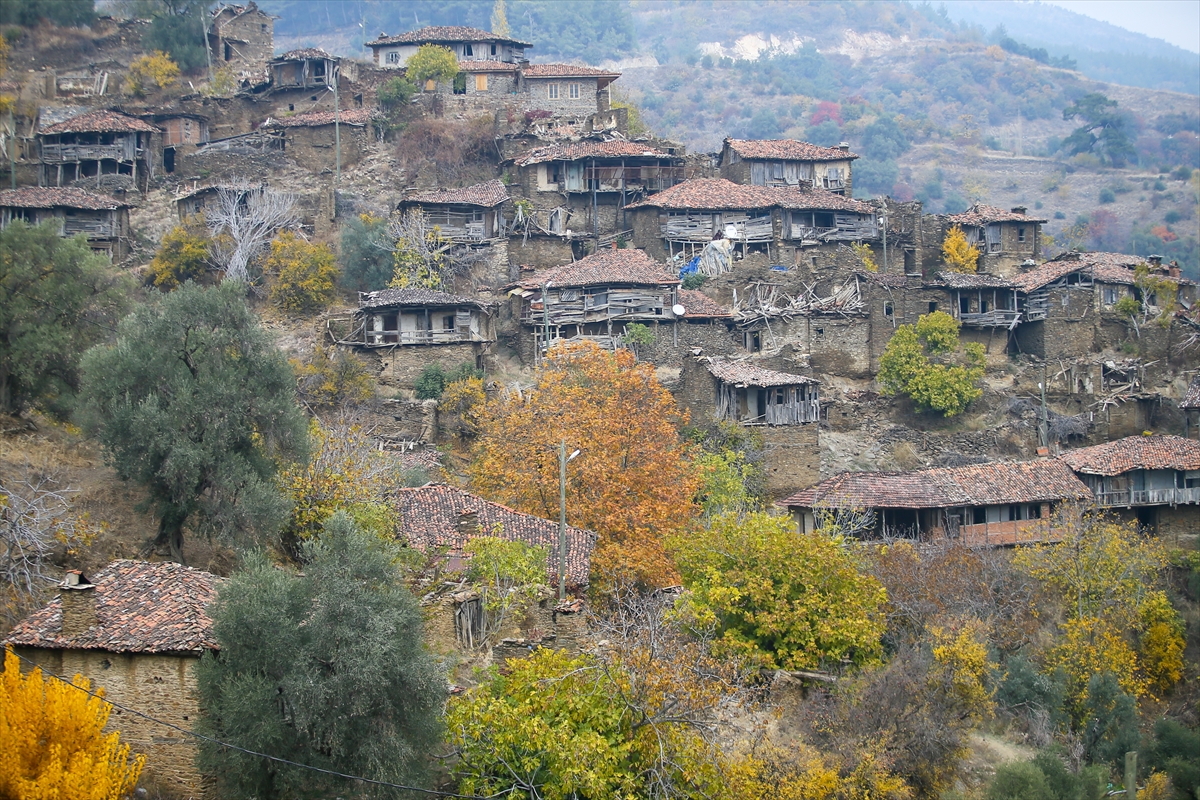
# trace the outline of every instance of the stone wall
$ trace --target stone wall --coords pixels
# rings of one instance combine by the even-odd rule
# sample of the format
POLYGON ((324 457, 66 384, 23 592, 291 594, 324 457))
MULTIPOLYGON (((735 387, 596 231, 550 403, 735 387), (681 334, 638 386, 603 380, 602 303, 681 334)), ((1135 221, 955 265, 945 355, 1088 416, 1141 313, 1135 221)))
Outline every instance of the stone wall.
MULTIPOLYGON (((586 255, 584 242, 560 236, 535 234, 525 237, 518 234, 510 237, 507 244, 509 264, 532 267, 536 269, 545 269, 569 263, 586 255)), ((510 275, 511 279, 516 279, 517 275, 510 275)))
MULTIPOLYGON (((108 700, 188 730, 192 729, 200 714, 194 669, 199 659, 193 656, 112 653, 96 650, 46 650, 38 648, 16 648, 19 654, 34 661, 46 670, 65 677, 81 674, 91 680, 94 687, 104 687, 108 700)), ((180 732, 114 707, 105 730, 109 732, 119 730, 123 742, 131 745, 131 751, 147 755, 145 774, 175 790, 181 798, 213 796, 205 787, 195 761, 197 750, 194 739, 180 732)))
POLYGON ((311 172, 334 171, 338 164, 337 151, 338 140, 340 135, 340 169, 345 170, 357 164, 367 148, 368 130, 362 126, 344 124, 337 126, 341 131, 335 131, 335 125, 326 125, 285 128, 285 153, 290 159, 311 172))
POLYGON ((554 116, 581 119, 588 117, 603 109, 598 101, 598 79, 582 77, 561 78, 527 78, 523 81, 522 90, 519 96, 522 110, 543 110, 551 112, 554 116), (569 88, 571 84, 579 84, 578 98, 569 98, 569 88), (558 96, 555 100, 549 97, 548 87, 552 84, 558 86, 558 96))
POLYGON ((378 358, 379 372, 377 380, 381 385, 411 390, 423 370, 429 365, 438 364, 448 370, 467 362, 478 369, 486 347, 485 343, 466 342, 460 343, 421 345, 406 345, 393 348, 363 351, 367 359, 374 355, 378 358))
POLYGON ((772 498, 781 499, 799 490, 813 485, 820 480, 821 455, 819 439, 819 422, 796 425, 756 425, 764 440, 764 466, 767 492, 772 498))

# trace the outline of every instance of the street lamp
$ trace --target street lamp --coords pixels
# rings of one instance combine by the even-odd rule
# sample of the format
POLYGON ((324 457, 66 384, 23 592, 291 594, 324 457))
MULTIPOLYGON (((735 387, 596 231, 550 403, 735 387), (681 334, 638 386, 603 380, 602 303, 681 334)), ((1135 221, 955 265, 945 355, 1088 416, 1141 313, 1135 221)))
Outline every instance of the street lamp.
POLYGON ((565 598, 566 551, 566 465, 581 453, 578 448, 568 456, 567 454, 565 440, 561 440, 559 451, 560 481, 560 509, 559 532, 559 567, 558 571, 559 589, 559 603, 563 602, 565 598))

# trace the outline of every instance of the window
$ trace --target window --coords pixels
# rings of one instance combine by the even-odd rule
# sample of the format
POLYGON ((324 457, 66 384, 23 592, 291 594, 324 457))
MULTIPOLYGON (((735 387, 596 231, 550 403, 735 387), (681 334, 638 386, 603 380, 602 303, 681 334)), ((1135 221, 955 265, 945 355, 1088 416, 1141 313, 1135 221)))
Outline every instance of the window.
POLYGON ((395 51, 391 51, 386 54, 386 63, 391 64, 399 64, 399 52, 395 51))
POLYGON ((987 313, 989 310, 989 305, 988 301, 980 299, 980 313, 987 313))
POLYGON ((886 302, 884 305, 884 314, 886 317, 890 317, 894 316, 894 308, 892 302, 886 302))
POLYGON ((466 94, 466 73, 461 72, 453 78, 452 87, 453 94, 458 95, 466 94))
POLYGON ((1023 227, 1018 227, 1018 241, 1022 243, 1026 241, 1026 229, 1023 227))
POLYGON ((928 304, 928 313, 935 313, 938 309, 938 303, 935 301, 930 301, 928 304))
POLYGON ((497 53, 497 48, 495 44, 491 44, 490 49, 490 55, 495 56, 497 53))
POLYGON ((464 56, 469 57, 473 57, 473 49, 471 44, 465 44, 463 50, 464 56))
POLYGON ((1107 305, 1114 305, 1118 300, 1118 290, 1113 287, 1105 287, 1103 290, 1103 302, 1107 305))
POLYGON ((488 76, 485 74, 475 74, 475 92, 486 92, 488 89, 488 76))
POLYGON ((428 79, 425 83, 424 91, 430 92, 435 90, 436 85, 434 79, 428 79))
POLYGON ((261 32, 265 33, 267 30, 267 26, 264 22, 264 24, 260 24, 260 32, 261 32))
POLYGON ((959 309, 960 313, 964 314, 970 312, 970 302, 969 297, 964 296, 960 296, 959 301, 959 309))
POLYGON ((547 85, 548 99, 555 100, 559 99, 559 84, 555 83, 550 83, 547 85))
POLYGON ((443 329, 446 331, 451 331, 455 330, 455 316, 452 314, 443 316, 443 329))
POLYGON ((580 83, 570 83, 568 86, 568 97, 571 99, 579 99, 580 95, 580 83))

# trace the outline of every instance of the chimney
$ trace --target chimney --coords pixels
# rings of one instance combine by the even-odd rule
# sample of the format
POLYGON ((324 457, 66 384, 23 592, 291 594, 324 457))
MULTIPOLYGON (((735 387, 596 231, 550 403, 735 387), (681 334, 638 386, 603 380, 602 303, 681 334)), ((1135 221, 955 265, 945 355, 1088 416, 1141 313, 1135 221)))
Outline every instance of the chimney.
POLYGON ((1169 265, 1168 270, 1168 275, 1172 278, 1179 280, 1181 277, 1181 268, 1176 260, 1172 260, 1169 265))
POLYGON ((1023 206, 1017 206, 1011 208, 1012 213, 1017 214, 1024 216, 1027 212, 1027 207, 1023 206))
POLYGON ((79 570, 67 571, 64 581, 60 585, 60 594, 62 609, 61 635, 65 638, 71 638, 85 633, 88 629, 97 625, 95 588, 79 570))
POLYGON ((850 147, 849 142, 839 142, 836 148, 845 151, 849 151, 850 147))
POLYGON ((1162 262, 1162 255, 1152 254, 1147 257, 1148 262, 1150 266, 1156 269, 1161 268, 1162 262))
POLYGON ((456 525, 456 532, 464 539, 479 535, 479 515, 477 511, 463 510, 459 515, 456 525))

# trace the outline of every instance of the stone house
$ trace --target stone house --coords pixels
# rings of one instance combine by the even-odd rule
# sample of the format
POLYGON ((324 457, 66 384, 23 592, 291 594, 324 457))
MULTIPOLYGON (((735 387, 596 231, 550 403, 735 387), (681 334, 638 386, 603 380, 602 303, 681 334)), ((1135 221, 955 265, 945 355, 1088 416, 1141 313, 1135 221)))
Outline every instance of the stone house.
POLYGON ((852 161, 860 157, 850 152, 849 145, 843 144, 833 147, 824 147, 796 140, 742 140, 725 138, 719 160, 720 177, 738 184, 760 186, 802 186, 825 190, 850 197, 852 193, 852 161))
POLYGON ((1014 207, 1009 211, 978 203, 964 213, 929 219, 930 222, 943 228, 939 242, 953 226, 961 228, 968 242, 979 250, 978 271, 1009 278, 1014 277, 1027 262, 1039 262, 1041 255, 1041 226, 1048 221, 1027 216, 1025 207, 1014 207))
POLYGON ((145 192, 155 164, 153 138, 160 129, 142 120, 113 111, 94 110, 40 129, 36 136, 41 167, 39 185, 61 186, 71 182, 94 182, 94 186, 109 185, 126 185, 145 192), (123 181, 104 179, 106 175, 130 176, 123 181))
POLYGON ((189 155, 195 152, 196 147, 209 143, 209 122, 207 118, 197 114, 172 112, 168 113, 150 114, 150 119, 162 132, 161 142, 162 148, 162 165, 164 173, 171 174, 175 172, 179 156, 189 155))
POLYGON ((743 185, 721 178, 695 178, 676 184, 626 208, 635 244, 662 261, 699 256, 714 239, 724 239, 733 245, 722 271, 728 271, 734 259, 744 260, 753 253, 761 253, 769 263, 817 267, 816 255, 845 242, 873 242, 880 236, 875 206, 821 189, 743 185))
POLYGON ((1137 435, 1089 447, 1067 450, 1060 457, 1092 491, 1100 508, 1113 511, 1121 518, 1137 520, 1138 524, 1163 535, 1200 535, 1200 441, 1169 435, 1137 435))
POLYGON ((353 108, 336 111, 314 111, 276 118, 269 118, 263 123, 262 129, 282 134, 284 152, 294 161, 314 173, 348 168, 358 163, 369 142, 372 110, 367 108, 353 108))
POLYGON ((322 89, 336 86, 338 67, 340 60, 319 48, 307 48, 290 51, 271 60, 269 65, 272 89, 322 89))
POLYGON ((513 299, 512 316, 533 333, 531 337, 521 336, 517 347, 526 363, 558 342, 589 340, 612 350, 630 322, 657 327, 670 324, 674 336, 686 310, 679 303, 679 279, 665 271, 660 264, 638 249, 603 249, 576 262, 530 275, 506 287, 513 299))
POLYGON ((1051 525, 1052 514, 1063 504, 1092 504, 1092 491, 1058 458, 1023 462, 998 462, 950 468, 937 468, 903 473, 843 472, 795 494, 781 502, 796 519, 801 534, 814 531, 823 513, 835 514, 849 510, 869 513, 868 528, 858 535, 862 538, 904 538, 922 541, 959 539, 969 546, 997 546, 1057 540, 1051 525))
POLYGON ((549 114, 551 118, 565 119, 579 125, 590 116, 608 111, 610 107, 609 85, 620 77, 620 73, 586 66, 566 64, 531 64, 527 62, 521 64, 519 90, 523 96, 522 101, 523 110, 533 113, 541 111, 549 114))
POLYGON ((218 194, 222 191, 235 192, 239 193, 238 205, 243 208, 248 207, 248 195, 254 192, 261 192, 267 190, 267 183, 258 184, 213 184, 205 186, 194 186, 189 190, 183 191, 176 196, 176 206, 179 219, 181 223, 194 214, 205 213, 217 203, 218 194))
POLYGON ((212 18, 208 32, 208 42, 211 61, 215 68, 224 65, 231 67, 239 80, 260 80, 274 54, 273 27, 276 18, 260 10, 252 0, 245 5, 219 5, 212 12, 212 18))
POLYGON ((1184 415, 1184 435, 1186 439, 1194 436, 1200 440, 1200 374, 1197 374, 1192 380, 1178 406, 1184 415))
POLYGON ((16 190, 0 191, 0 230, 15 220, 23 220, 34 225, 49 221, 57 222, 62 236, 67 237, 83 234, 92 250, 106 253, 115 261, 123 260, 129 253, 131 240, 129 217, 129 204, 106 195, 95 194, 78 188, 42 188, 28 187, 16 190))
POLYGON ((452 50, 460 61, 492 61, 515 63, 523 59, 526 49, 531 48, 532 44, 509 37, 476 28, 464 26, 430 26, 391 37, 382 32, 377 39, 365 44, 372 49, 374 64, 379 67, 399 69, 405 67, 409 59, 423 45, 431 44, 446 47, 452 50))
MULTIPOLYGON (((93 575, 91 581, 79 572, 69 572, 56 599, 18 624, 4 642, 48 673, 68 677, 78 673, 105 690, 107 700, 141 713, 191 731, 200 713, 194 669, 203 653, 218 648, 206 608, 215 600, 223 578, 172 562, 154 563, 119 559, 93 575)), ((169 786, 180 796, 200 797, 207 795, 196 763, 196 741, 182 732, 114 707, 106 730, 118 730, 133 751, 147 754, 146 773, 169 786)))
POLYGON ((439 189, 408 193, 398 204, 398 210, 418 209, 424 214, 429 225, 436 226, 441 234, 457 244, 480 244, 505 237, 507 230, 504 208, 510 200, 506 186, 498 178, 487 182, 458 189, 439 189))

